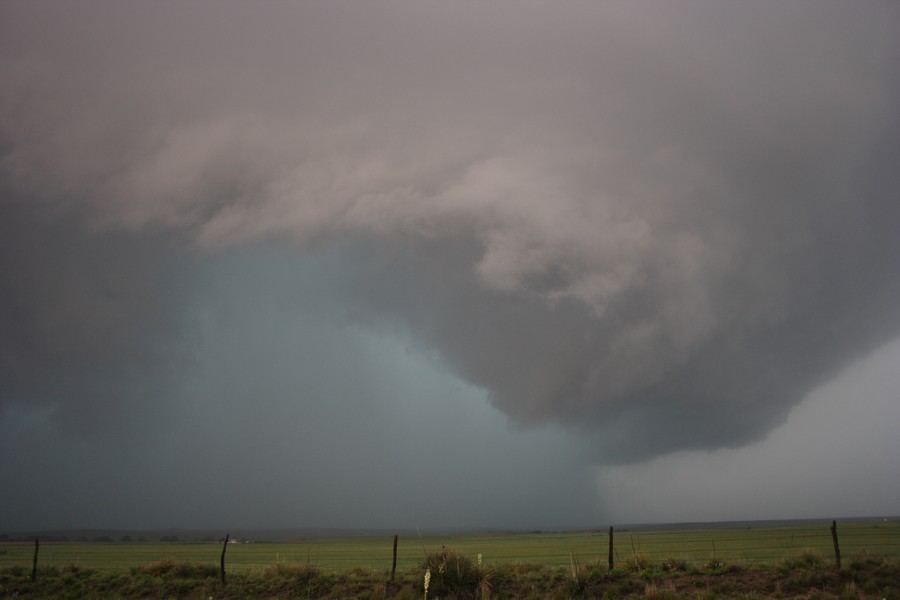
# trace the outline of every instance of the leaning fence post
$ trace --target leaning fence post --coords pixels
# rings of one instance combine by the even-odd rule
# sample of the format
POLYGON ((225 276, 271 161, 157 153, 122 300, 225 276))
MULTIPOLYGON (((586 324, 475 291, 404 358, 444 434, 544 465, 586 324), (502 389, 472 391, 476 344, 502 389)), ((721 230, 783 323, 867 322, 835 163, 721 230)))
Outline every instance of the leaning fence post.
POLYGON ((33 561, 33 565, 31 577, 31 580, 34 581, 36 580, 36 574, 38 559, 39 544, 39 540, 36 538, 35 540, 33 561))
POLYGON ((613 547, 614 547, 613 540, 613 535, 614 533, 613 526, 609 526, 609 534, 608 557, 608 568, 610 571, 614 568, 613 547))
POLYGON ((841 569, 841 557, 838 540, 836 524, 836 520, 832 520, 831 531, 834 550, 836 569, 841 569))
POLYGON ((225 570, 225 555, 230 535, 231 534, 227 533, 224 541, 220 559, 221 581, 223 585, 226 583, 225 570))
POLYGON ((397 556, 398 536, 396 533, 393 537, 393 557, 391 573, 390 581, 393 582, 395 577, 395 573, 397 560, 397 556))

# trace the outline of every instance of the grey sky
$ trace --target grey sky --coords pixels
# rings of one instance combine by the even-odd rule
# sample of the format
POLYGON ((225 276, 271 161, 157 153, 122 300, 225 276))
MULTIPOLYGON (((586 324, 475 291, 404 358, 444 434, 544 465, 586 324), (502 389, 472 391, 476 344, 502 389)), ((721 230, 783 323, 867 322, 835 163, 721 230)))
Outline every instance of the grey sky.
MULTIPOLYGON (((171 525, 476 526, 562 527, 620 518, 678 520, 697 506, 694 497, 741 472, 744 480, 802 479, 825 463, 781 460, 819 446, 808 428, 832 429, 850 406, 862 406, 858 431, 896 416, 896 403, 880 401, 890 369, 855 378, 845 399, 821 387, 900 335, 900 170, 900 8, 891 2, 695 2, 291 3, 5 3, 0 10, 0 420, 3 477, 23 492, 4 499, 2 527, 171 525), (622 500, 670 467, 695 484, 664 511, 622 500), (703 461, 727 455, 719 475, 703 461)), ((746 516, 801 516, 774 491, 746 506, 746 516)), ((852 514, 881 509, 849 498, 828 510, 852 514)), ((874 425, 880 455, 896 462, 898 447, 874 425)), ((897 506, 900 490, 872 481, 897 506)), ((845 476, 861 476, 849 457, 845 476)))

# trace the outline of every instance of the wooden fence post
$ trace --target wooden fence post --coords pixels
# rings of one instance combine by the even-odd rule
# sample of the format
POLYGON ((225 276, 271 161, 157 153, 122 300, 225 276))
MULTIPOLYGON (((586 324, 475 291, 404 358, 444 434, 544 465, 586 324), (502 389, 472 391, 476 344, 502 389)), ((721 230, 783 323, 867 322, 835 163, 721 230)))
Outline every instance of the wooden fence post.
POLYGON ((614 568, 613 547, 614 549, 613 538, 614 533, 613 526, 609 526, 609 534, 608 557, 608 568, 610 571, 614 568))
POLYGON ((395 573, 397 560, 397 556, 398 536, 396 533, 393 537, 393 557, 391 573, 390 581, 393 582, 395 577, 395 573))
POLYGON ((31 580, 34 581, 36 580, 36 574, 38 559, 39 545, 39 541, 36 537, 35 541, 33 561, 33 565, 31 577, 31 580))
POLYGON ((841 557, 838 540, 836 525, 836 521, 832 520, 831 531, 834 550, 836 568, 841 570, 841 557))
POLYGON ((220 563, 221 581, 224 586, 226 582, 225 569, 225 555, 230 535, 231 534, 227 533, 224 541, 220 559, 220 563))

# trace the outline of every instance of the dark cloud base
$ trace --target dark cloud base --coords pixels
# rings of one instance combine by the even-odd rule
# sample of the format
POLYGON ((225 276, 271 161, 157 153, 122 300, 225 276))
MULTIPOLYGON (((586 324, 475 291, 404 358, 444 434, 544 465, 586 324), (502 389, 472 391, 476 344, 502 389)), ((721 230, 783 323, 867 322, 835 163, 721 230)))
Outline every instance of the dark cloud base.
MULTIPOLYGON (((115 477, 99 478, 96 463, 118 473, 159 453, 167 467, 202 481, 219 445, 190 441, 207 413, 247 449, 246 421, 268 432, 317 412, 332 433, 344 425, 330 410, 385 375, 366 368, 383 349, 359 331, 393 346, 401 340, 427 359, 431 377, 445 370, 487 398, 515 427, 561 427, 586 442, 589 461, 626 464, 680 450, 736 447, 764 437, 814 388, 900 333, 900 174, 900 40, 898 4, 887 2, 746 3, 580 3, 563 12, 539 2, 435 5, 399 1, 377 8, 346 4, 248 5, 199 2, 188 7, 96 1, 81 4, 3 3, 0 17, 0 426, 60 442, 70 465, 114 491, 115 477), (162 440, 196 460, 182 461, 162 440)), ((428 403, 397 406, 386 384, 352 426, 368 441, 366 456, 377 456, 378 444, 363 425, 388 422, 380 407, 418 415, 428 403)), ((348 494, 361 492, 333 474, 311 470, 348 494)), ((391 366, 414 382, 412 359, 391 366)), ((426 382, 397 394, 431 397, 426 382)), ((453 402, 444 379, 435 403, 453 402)), ((276 481, 279 469, 268 466, 259 481, 276 481)))
POLYGON ((121 232, 96 232, 84 218, 72 212, 48 210, 46 206, 7 194, 0 203, 0 410, 12 404, 49 410, 53 421, 64 435, 99 437, 121 437, 125 431, 140 432, 168 411, 166 399, 172 383, 184 375, 192 360, 184 330, 186 267, 191 260, 172 236, 155 234, 137 236, 121 232))

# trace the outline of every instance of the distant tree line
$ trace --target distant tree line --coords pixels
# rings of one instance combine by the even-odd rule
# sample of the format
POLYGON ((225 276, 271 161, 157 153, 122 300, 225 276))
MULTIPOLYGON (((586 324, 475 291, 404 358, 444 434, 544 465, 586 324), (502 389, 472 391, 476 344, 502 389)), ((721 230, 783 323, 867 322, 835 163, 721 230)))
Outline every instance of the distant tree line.
MULTIPOLYGON (((0 534, 0 542, 32 542, 36 540, 40 542, 87 542, 110 543, 117 541, 113 537, 102 535, 92 537, 80 536, 70 537, 66 535, 46 534, 31 535, 31 534, 14 535, 6 534, 0 534)), ((120 537, 118 541, 123 542, 148 542, 145 537, 132 538, 132 536, 126 534, 120 537)), ((177 537, 173 536, 165 536, 159 541, 179 541, 177 537)))

